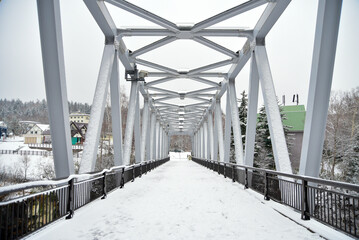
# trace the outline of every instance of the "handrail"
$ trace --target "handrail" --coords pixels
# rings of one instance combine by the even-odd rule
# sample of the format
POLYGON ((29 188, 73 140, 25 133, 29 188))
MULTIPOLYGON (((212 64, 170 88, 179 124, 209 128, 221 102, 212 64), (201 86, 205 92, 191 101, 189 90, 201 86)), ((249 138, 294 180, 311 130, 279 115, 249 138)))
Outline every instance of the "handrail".
POLYGON ((261 172, 263 172, 280 176, 292 178, 300 180, 304 180, 320 184, 333 185, 334 187, 345 188, 349 190, 358 191, 359 191, 359 185, 348 183, 338 181, 330 180, 301 175, 279 172, 274 170, 270 170, 261 168, 252 167, 244 165, 237 164, 231 163, 226 163, 212 160, 208 160, 201 158, 196 158, 198 159, 211 162, 215 162, 221 165, 225 165, 224 164, 238 167, 251 170, 255 170, 261 172))
POLYGON ((117 166, 99 171, 80 174, 75 174, 65 178, 46 181, 40 181, 24 183, 12 186, 0 187, 0 196, 25 190, 30 188, 45 187, 54 187, 43 191, 13 198, 5 201, 0 202, 0 239, 17 239, 25 236, 39 229, 56 220, 66 216, 66 220, 72 218, 76 210, 99 198, 105 199, 108 193, 119 188, 123 188, 125 184, 143 175, 168 161, 169 157, 157 160, 151 160, 127 166, 117 166))
MULTIPOLYGON (((0 188, 0 196, 8 194, 12 192, 16 192, 36 187, 49 187, 58 185, 67 184, 70 180, 75 179, 79 180, 90 177, 94 177, 97 176, 102 175, 106 172, 110 172, 123 169, 124 168, 125 170, 133 168, 142 164, 150 162, 154 162, 156 160, 149 160, 141 163, 139 163, 127 166, 125 165, 111 167, 110 169, 104 169, 100 171, 97 171, 80 174, 73 174, 69 176, 66 178, 62 178, 51 180, 47 180, 35 181, 23 183, 1 187, 0 188)), ((0 206, 1 204, 3 202, 0 202, 0 206)))
POLYGON ((236 181, 244 185, 245 189, 250 188, 263 195, 265 200, 271 199, 300 211, 302 220, 309 220, 313 218, 338 230, 355 237, 359 237, 359 185, 342 182, 286 173, 243 165, 232 163, 226 163, 200 158, 192 157, 193 161, 216 172, 226 177, 232 178, 233 183, 236 181))

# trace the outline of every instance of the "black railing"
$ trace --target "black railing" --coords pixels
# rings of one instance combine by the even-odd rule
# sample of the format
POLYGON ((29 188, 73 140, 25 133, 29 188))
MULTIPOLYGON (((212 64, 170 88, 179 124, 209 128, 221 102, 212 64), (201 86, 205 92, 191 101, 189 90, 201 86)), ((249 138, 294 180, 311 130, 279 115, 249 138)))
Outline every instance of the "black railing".
POLYGON ((96 199, 100 198, 104 199, 109 192, 118 188, 122 188, 124 184, 137 178, 168 161, 169 158, 153 161, 147 161, 142 163, 129 166, 120 166, 98 172, 71 176, 65 179, 48 181, 29 182, 22 184, 0 188, 0 239, 17 239, 25 236, 60 218, 66 216, 67 219, 72 218, 75 210, 87 204, 96 199))
POLYGON ((264 195, 264 199, 268 200, 271 199, 283 204, 287 205, 301 212, 302 220, 309 220, 311 217, 338 230, 342 231, 354 237, 359 237, 359 185, 333 181, 291 174, 282 173, 274 171, 230 163, 226 163, 192 157, 193 161, 231 179, 244 185, 245 188, 250 188, 259 193, 264 195))

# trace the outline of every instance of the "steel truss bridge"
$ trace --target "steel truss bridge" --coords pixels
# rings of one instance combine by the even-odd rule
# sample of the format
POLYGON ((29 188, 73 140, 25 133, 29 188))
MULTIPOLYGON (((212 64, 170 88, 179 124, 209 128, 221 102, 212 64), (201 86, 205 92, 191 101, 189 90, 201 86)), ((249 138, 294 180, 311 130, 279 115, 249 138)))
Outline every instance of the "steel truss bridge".
MULTIPOLYGON (((226 176, 230 170, 229 164, 230 132, 233 127, 236 164, 252 172, 257 117, 259 84, 260 84, 268 120, 276 168, 280 178, 293 177, 288 152, 266 49, 266 36, 290 3, 290 0, 251 0, 192 25, 179 25, 163 18, 124 0, 83 0, 103 34, 105 42, 80 169, 80 173, 94 172, 107 94, 110 88, 115 169, 122 171, 130 162, 132 143, 134 138, 136 167, 125 169, 142 169, 126 177, 126 181, 154 167, 150 165, 155 159, 167 159, 171 135, 189 135, 192 140, 192 154, 197 162, 221 173, 226 176), (228 59, 185 71, 174 69, 148 60, 140 59, 142 55, 175 41, 185 40, 194 41, 220 53, 228 59), (250 64, 249 100, 245 147, 242 144, 241 124, 238 117, 236 89, 236 78, 246 64, 250 64), (115 24, 104 2, 106 2, 158 25, 158 28, 118 28, 115 24), (213 28, 214 25, 263 5, 264 10, 253 29, 223 28, 213 28), (125 133, 121 129, 121 112, 119 74, 119 64, 124 65, 126 79, 131 85, 125 133), (164 83, 181 81, 181 79, 188 79, 203 85, 200 89, 184 92, 171 90, 160 85, 164 83), (210 40, 208 38, 245 38, 245 43, 237 53, 210 40), (141 37, 144 36, 162 38, 138 49, 128 49, 123 39, 127 37, 141 37), (222 120, 221 99, 225 94, 227 99, 226 104, 224 130, 222 120), (229 66, 229 72, 217 71, 222 66, 229 66), (143 111, 140 115, 140 93, 143 98, 143 111)), ((342 1, 320 0, 318 10, 304 134, 299 175, 310 177, 318 177, 322 152, 335 56, 342 1)), ((37 0, 46 93, 51 129, 56 178, 67 178, 74 173, 69 121, 68 104, 64 63, 60 8, 58 0, 37 0)), ((307 179, 300 178, 298 183, 308 184, 307 179)), ((73 182, 68 185, 70 193, 73 186, 73 182)), ((348 188, 358 190, 356 185, 348 188)), ((73 212, 74 207, 69 207, 68 211, 73 212)))

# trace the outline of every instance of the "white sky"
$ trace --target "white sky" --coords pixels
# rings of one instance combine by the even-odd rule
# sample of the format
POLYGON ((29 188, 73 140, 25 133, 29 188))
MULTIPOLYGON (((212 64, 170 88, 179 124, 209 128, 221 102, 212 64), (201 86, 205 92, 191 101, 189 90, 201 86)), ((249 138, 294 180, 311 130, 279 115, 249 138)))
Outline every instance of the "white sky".
MULTIPOLYGON (((36 4, 36 0, 1 0, 0 5, 0 84, 0 98, 28 100, 45 99, 45 94, 36 4)), ((299 94, 301 103, 306 105, 312 57, 317 8, 318 0, 293 0, 287 9, 268 35, 266 41, 268 54, 278 98, 285 94, 289 105, 293 94, 299 94)), ((91 16, 83 1, 61 0, 62 23, 67 87, 69 100, 91 103, 93 98, 104 42, 103 34, 91 16)), ((342 11, 332 89, 337 90, 350 90, 358 85, 359 68, 357 58, 359 54, 359 46, 357 42, 359 35, 359 28, 354 25, 359 22, 359 0, 344 0, 342 11)), ((174 1, 166 0, 152 1, 144 0, 130 1, 175 23, 195 23, 246 1, 191 0, 174 1)), ((139 57, 170 67, 180 69, 189 69, 198 67, 229 58, 197 43, 186 40, 179 40, 139 57)), ((157 26, 153 24, 107 4, 109 10, 113 17, 117 27, 138 26, 157 26)), ((264 6, 214 26, 241 27, 253 27, 265 7, 264 6)), ((244 40, 237 38, 210 38, 234 51, 240 50, 244 40)), ((249 61, 237 78, 236 84, 238 93, 244 90, 248 91, 249 67, 249 61)), ((151 42, 154 38, 148 38, 142 37, 138 39, 132 37, 124 40, 132 51, 151 42)), ((180 80, 173 83, 172 87, 184 91, 191 91, 197 86, 190 82, 180 80)), ((121 83, 129 91, 129 84, 124 81, 124 68, 120 68, 121 83)), ((260 96, 260 106, 262 101, 260 96)))

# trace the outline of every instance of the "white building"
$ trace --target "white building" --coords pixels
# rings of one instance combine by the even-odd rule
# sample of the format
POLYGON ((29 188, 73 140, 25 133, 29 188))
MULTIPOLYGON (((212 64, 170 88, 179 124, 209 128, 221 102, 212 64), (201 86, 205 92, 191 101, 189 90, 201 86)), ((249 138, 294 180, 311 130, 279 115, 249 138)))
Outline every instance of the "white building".
POLYGON ((24 136, 24 143, 26 144, 30 144, 30 143, 34 144, 35 143, 39 144, 44 143, 45 139, 47 139, 49 134, 50 126, 49 124, 35 124, 24 136))
POLYGON ((77 112, 75 113, 71 113, 70 116, 70 123, 71 121, 73 122, 80 123, 84 123, 88 124, 89 123, 90 115, 88 114, 77 112))

